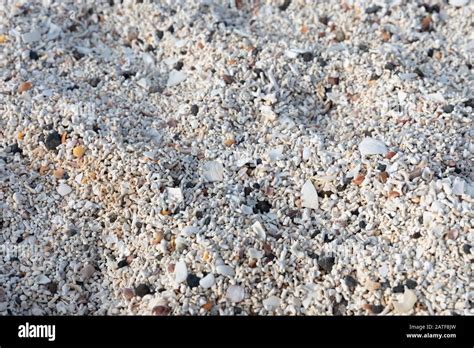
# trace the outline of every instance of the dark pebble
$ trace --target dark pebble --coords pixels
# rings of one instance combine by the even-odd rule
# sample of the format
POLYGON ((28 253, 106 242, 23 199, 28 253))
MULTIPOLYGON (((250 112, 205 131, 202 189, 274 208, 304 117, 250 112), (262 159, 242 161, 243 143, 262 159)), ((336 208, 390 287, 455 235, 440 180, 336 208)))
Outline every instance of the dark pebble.
POLYGON ((322 23, 322 24, 327 26, 329 21, 329 17, 327 16, 322 16, 320 17, 319 18, 319 22, 322 23))
POLYGON ((94 78, 93 78, 88 81, 91 86, 95 88, 96 87, 97 87, 101 80, 100 78, 96 77, 94 78))
POLYGON ((469 107, 474 108, 474 98, 471 98, 469 99, 462 104, 466 107, 469 107))
POLYGON ((8 152, 13 154, 13 155, 17 153, 18 153, 22 154, 22 150, 19 148, 18 144, 15 143, 15 144, 10 145, 8 148, 8 152))
POLYGON ((394 63, 390 62, 389 62, 385 64, 384 68, 391 71, 395 70, 396 66, 394 63))
POLYGON ((424 7, 425 11, 429 13, 435 13, 433 12, 439 13, 440 11, 440 6, 437 4, 431 6, 428 4, 423 4, 420 6, 424 7))
POLYGON ((431 47, 429 50, 428 48, 427 54, 429 57, 433 57, 434 51, 433 47, 432 49, 431 47))
POLYGON ((169 307, 165 306, 154 306, 152 310, 152 314, 158 316, 165 316, 169 314, 171 310, 170 309, 169 307))
POLYGON ((362 229, 364 229, 366 226, 367 225, 365 221, 363 221, 363 220, 359 222, 359 227, 362 229))
POLYGON ((17 244, 23 242, 24 240, 25 239, 21 236, 17 238, 16 242, 17 244))
POLYGON ((341 30, 337 30, 336 33, 335 37, 337 42, 341 42, 345 40, 346 38, 345 33, 341 30))
POLYGON ((72 237, 73 236, 77 234, 78 233, 76 229, 72 228, 69 228, 67 232, 68 236, 72 237))
POLYGON ((368 52, 369 51, 369 47, 368 46, 364 44, 361 44, 358 46, 359 50, 360 50, 364 52, 368 52))
POLYGON ((423 72, 418 68, 415 68, 414 71, 414 73, 418 75, 420 78, 424 78, 425 76, 423 72))
POLYGON ((206 217, 206 218, 203 223, 205 224, 203 225, 209 225, 211 221, 211 218, 210 217, 206 217))
POLYGON ((306 52, 302 54, 302 58, 305 62, 309 62, 313 60, 313 54, 310 52, 306 52))
POLYGON ((442 108, 443 112, 446 113, 450 113, 454 111, 454 106, 452 105, 444 105, 442 108))
POLYGON ((413 239, 417 239, 421 237, 422 236, 420 232, 417 232, 413 234, 412 237, 413 239))
POLYGON ((112 223, 113 223, 117 220, 118 216, 116 214, 112 213, 109 218, 109 222, 112 223))
POLYGON ((175 30, 174 31, 174 26, 172 25, 170 25, 167 30, 169 32, 172 34, 173 34, 175 30))
POLYGON ((178 61, 175 65, 174 68, 175 70, 180 71, 183 67, 184 65, 182 61, 178 61))
POLYGON ((161 40, 163 38, 164 34, 165 33, 161 30, 157 30, 156 33, 157 37, 161 40))
POLYGON ((126 259, 124 259, 118 262, 118 268, 122 268, 128 266, 128 263, 126 259))
POLYGON ((258 190, 259 189, 261 188, 260 184, 256 183, 254 183, 253 186, 253 188, 258 190))
POLYGON ((325 243, 329 243, 333 241, 335 237, 333 234, 325 234, 324 237, 323 242, 325 243))
POLYGON ((136 72, 127 71, 125 71, 121 73, 121 77, 122 76, 126 79, 128 79, 136 74, 134 73, 136 72))
POLYGON ((250 187, 245 187, 244 190, 244 194, 246 198, 252 191, 252 188, 250 187))
POLYGON ((378 11, 382 9, 382 7, 377 5, 373 5, 373 6, 368 7, 365 12, 367 14, 374 14, 378 12, 378 11))
POLYGON ((462 169, 458 167, 455 167, 454 172, 457 174, 461 174, 462 173, 462 169))
POLYGON ((380 305, 370 305, 370 311, 374 314, 379 314, 384 310, 384 306, 380 305))
POLYGON ((51 292, 53 294, 55 294, 56 293, 58 288, 58 284, 55 282, 51 282, 46 285, 47 290, 51 292))
POLYGON ((84 54, 80 53, 78 50, 74 50, 72 53, 73 56, 75 60, 79 60, 84 57, 84 54))
POLYGON ((222 78, 227 85, 229 85, 235 82, 235 80, 233 76, 224 74, 223 76, 222 74, 222 78))
POLYGON ((256 205, 255 206, 254 210, 257 210, 257 212, 262 213, 267 213, 269 212, 271 208, 271 204, 267 201, 263 200, 265 201, 258 201, 256 205))
POLYGON ((393 293, 403 293, 404 291, 404 286, 400 284, 392 288, 393 293))
POLYGON ((142 297, 146 295, 151 293, 149 286, 145 284, 139 284, 135 289, 135 294, 140 297, 142 297))
POLYGON ((192 288, 199 286, 199 284, 200 278, 193 274, 189 274, 187 277, 186 281, 189 287, 192 288))
POLYGON ((191 114, 195 116, 197 115, 199 111, 199 107, 198 106, 194 104, 194 105, 191 106, 191 114))
POLYGON ((56 149, 61 143, 61 137, 59 133, 55 131, 48 135, 45 141, 45 145, 48 150, 56 150, 56 149))
POLYGON ((349 275, 347 275, 344 279, 344 281, 347 287, 353 291, 356 287, 358 284, 357 280, 353 277, 349 275))
POLYGON ((201 211, 197 211, 195 214, 196 218, 200 220, 201 218, 202 220, 203 214, 201 211))
POLYGON ((335 263, 335 258, 333 257, 322 257, 318 259, 318 265, 324 272, 329 273, 330 273, 335 263))
POLYGON ((387 166, 384 164, 379 163, 377 167, 378 170, 382 172, 383 172, 385 171, 387 166))
POLYGON ((414 290, 417 285, 417 282, 413 280, 409 279, 410 280, 407 280, 405 284, 407 288, 414 290))
POLYGON ((464 244, 463 247, 463 252, 466 254, 470 254, 471 250, 471 245, 469 244, 464 244))
POLYGON ((29 53, 29 58, 33 60, 37 60, 39 59, 39 55, 37 54, 38 53, 32 50, 30 50, 29 53))
POLYGON ((285 11, 290 5, 291 4, 291 0, 284 0, 283 4, 279 6, 279 10, 281 11, 285 11))

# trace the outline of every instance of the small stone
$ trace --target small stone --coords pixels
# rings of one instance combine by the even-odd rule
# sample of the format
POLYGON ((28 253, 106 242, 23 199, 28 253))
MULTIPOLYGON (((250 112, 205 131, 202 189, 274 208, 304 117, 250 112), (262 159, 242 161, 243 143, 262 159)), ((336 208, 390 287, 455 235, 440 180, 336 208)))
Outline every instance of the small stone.
POLYGON ((209 312, 213 307, 213 302, 211 301, 206 302, 203 306, 202 304, 202 308, 209 312))
POLYGON ((309 62, 313 60, 313 56, 312 52, 306 52, 302 54, 302 58, 305 62, 309 62))
POLYGON ((377 5, 375 5, 368 7, 365 11, 366 14, 374 14, 378 12, 378 11, 382 9, 382 7, 377 5))
POLYGON ((344 281, 347 287, 352 291, 355 289, 358 284, 357 280, 353 277, 349 275, 347 275, 344 279, 344 281))
POLYGON ((55 294, 57 291, 58 287, 58 283, 54 282, 51 282, 47 284, 46 287, 47 290, 50 291, 51 294, 55 294))
POLYGON ((422 31, 429 31, 431 28, 432 23, 432 19, 431 16, 428 15, 423 18, 421 24, 422 31))
POLYGON ((280 298, 279 298, 276 296, 272 296, 264 300, 263 301, 262 303, 264 307, 267 311, 273 311, 279 307, 280 303, 280 298))
POLYGON ((181 83, 186 80, 187 76, 188 75, 184 72, 175 70, 172 70, 169 75, 167 83, 167 87, 172 87, 177 85, 181 83))
POLYGON ((178 61, 174 66, 174 69, 178 71, 180 71, 183 67, 184 65, 182 61, 178 61))
POLYGON ((390 159, 394 157, 396 154, 397 153, 393 151, 389 151, 385 156, 386 159, 390 159))
POLYGON ((245 297, 245 291, 243 287, 235 285, 231 285, 227 290, 226 294, 226 298, 231 302, 236 303, 241 302, 245 297))
POLYGON ((405 314, 410 312, 415 304, 417 300, 417 299, 416 295, 414 291, 409 289, 405 289, 405 291, 400 301, 398 301, 394 302, 394 307, 397 312, 401 314, 405 314))
POLYGON ((20 93, 20 94, 27 91, 32 88, 32 83, 28 82, 25 82, 21 84, 20 85, 18 88, 18 93, 20 93))
POLYGON ((0 36, 0 44, 5 44, 8 40, 7 36, 2 34, 0 36))
POLYGON ((271 207, 272 207, 270 203, 268 201, 264 200, 265 201, 259 201, 256 203, 254 211, 258 213, 264 214, 270 212, 271 207))
POLYGON ((128 266, 128 263, 126 259, 122 259, 124 260, 119 261, 117 265, 117 266, 119 269, 124 267, 128 266))
POLYGON ((199 285, 205 289, 207 289, 213 286, 215 281, 215 278, 213 274, 211 273, 209 273, 199 281, 199 285))
POLYGON ((336 35, 335 37, 337 42, 341 42, 345 40, 346 40, 346 36, 344 32, 342 30, 338 30, 336 31, 336 35))
POLYGON ((233 268, 227 265, 220 265, 216 266, 216 272, 219 274, 229 277, 233 277, 235 274, 235 272, 233 268))
POLYGON ((36 42, 41 40, 41 35, 39 31, 35 29, 31 31, 22 35, 22 38, 25 43, 31 43, 36 42))
POLYGON ((384 306, 380 305, 369 305, 369 311, 374 314, 379 314, 384 311, 384 306))
POLYGON ((400 197, 400 193, 396 191, 391 191, 388 193, 388 197, 391 198, 395 198, 400 197))
POLYGON ((83 280, 87 280, 87 279, 91 278, 95 271, 95 267, 94 266, 90 264, 86 264, 82 270, 81 271, 81 275, 83 280))
POLYGON ((61 137, 59 133, 55 131, 48 135, 45 141, 45 145, 48 150, 56 150, 56 149, 60 144, 61 146, 61 137))
POLYGON ((127 300, 131 300, 135 295, 134 290, 130 288, 123 288, 122 291, 122 296, 127 300))
POLYGON ((444 113, 452 113, 454 110, 454 106, 452 105, 444 105, 442 109, 444 113))
POLYGON ((85 147, 83 146, 77 146, 73 148, 73 155, 77 158, 79 158, 83 156, 85 152, 85 147))
POLYGON ((462 250, 463 248, 463 252, 466 254, 470 254, 471 252, 471 250, 472 246, 468 244, 464 244, 462 250))
POLYGON ((324 272, 329 273, 330 273, 335 263, 335 258, 333 257, 320 257, 318 260, 318 265, 324 272))
POLYGON ((338 85, 339 83, 339 77, 328 77, 328 83, 333 86, 338 85))
POLYGON ((403 293, 404 291, 404 286, 400 284, 392 288, 392 292, 395 293, 403 293))
POLYGON ((195 104, 191 106, 191 114, 195 116, 197 115, 199 111, 199 107, 195 104))
POLYGON ((176 283, 180 283, 186 281, 188 276, 188 273, 186 264, 184 261, 180 261, 176 263, 175 268, 175 279, 176 283))
POLYGON ((170 309, 169 307, 161 305, 153 307, 152 312, 153 315, 160 316, 165 316, 169 314, 171 310, 170 309))
POLYGON ((186 281, 189 287, 192 288, 199 286, 200 282, 200 278, 193 274, 188 274, 186 281))
POLYGON ((303 186, 301 190, 302 207, 308 208, 316 210, 319 208, 319 201, 317 192, 311 180, 307 180, 303 186))
POLYGON ((279 6, 279 10, 281 11, 285 11, 290 5, 291 4, 291 0, 284 0, 283 4, 279 6))
POLYGON ((203 175, 205 180, 209 182, 223 181, 224 177, 224 169, 223 165, 219 162, 215 161, 209 161, 211 162, 206 162, 203 167, 203 175))
POLYGON ((140 284, 135 288, 135 292, 136 296, 143 297, 146 295, 151 293, 150 287, 146 284, 142 284, 144 283, 140 284))
POLYGON ((396 69, 396 65, 394 63, 390 62, 389 62, 385 64, 384 68, 388 70, 392 71, 396 69))
POLYGON ((158 29, 157 31, 156 29, 156 34, 159 40, 160 38, 160 40, 164 37, 164 33, 163 31, 158 29))
POLYGON ((223 76, 222 74, 222 78, 227 85, 229 85, 235 82, 235 80, 233 76, 224 74, 223 76))
POLYGON ((467 100, 468 101, 463 102, 463 104, 465 107, 469 107, 474 108, 474 98, 471 98, 467 100))
POLYGON ((366 226, 367 225, 365 221, 363 221, 363 220, 359 222, 359 227, 362 229, 364 229, 366 226))
POLYGON ((63 178, 63 177, 65 173, 64 169, 60 168, 58 168, 53 171, 53 175, 56 179, 60 179, 63 178))
POLYGON ((373 281, 369 278, 368 277, 364 285, 366 289, 370 291, 374 291, 380 289, 381 285, 379 282, 377 282, 373 281))
POLYGON ((415 289, 417 285, 417 282, 411 279, 410 279, 406 281, 405 286, 409 289, 415 289))
POLYGON ((373 155, 381 154, 384 155, 386 154, 388 150, 387 151, 386 145, 382 142, 373 138, 365 137, 359 145, 359 150, 362 156, 373 155))
POLYGON ((69 185, 62 183, 60 184, 59 184, 57 188, 57 192, 62 196, 65 196, 72 192, 72 188, 69 185))
POLYGON ((365 175, 361 174, 360 174, 356 176, 352 182, 357 185, 361 185, 364 180, 365 180, 365 175))
POLYGON ((389 174, 386 172, 384 171, 379 174, 379 176, 380 182, 385 183, 386 183, 389 177, 389 174))
POLYGON ((39 59, 39 55, 37 54, 38 53, 32 50, 30 50, 29 53, 29 58, 32 60, 37 60, 39 59))
POLYGON ((41 274, 37 277, 36 282, 37 284, 44 285, 49 283, 52 281, 46 276, 41 274))
POLYGON ((414 71, 414 73, 418 75, 420 78, 424 78, 425 76, 421 69, 419 68, 415 68, 414 71))

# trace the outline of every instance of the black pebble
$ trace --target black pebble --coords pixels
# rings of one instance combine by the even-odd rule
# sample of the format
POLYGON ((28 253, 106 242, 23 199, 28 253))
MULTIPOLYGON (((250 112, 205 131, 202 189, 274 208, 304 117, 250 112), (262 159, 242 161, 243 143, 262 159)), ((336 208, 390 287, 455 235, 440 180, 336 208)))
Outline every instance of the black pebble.
POLYGON ((371 312, 374 314, 379 314, 384 310, 384 306, 380 305, 371 305, 371 312))
POLYGON ((194 104, 194 105, 191 106, 191 114, 195 116, 197 115, 199 111, 199 107, 198 106, 194 104))
POLYGON ((39 55, 37 54, 38 53, 32 50, 30 50, 29 53, 29 58, 33 60, 37 60, 39 59, 39 55))
POLYGON ((382 172, 383 172, 385 171, 387 166, 385 164, 381 164, 379 163, 377 167, 378 170, 382 172))
POLYGON ((202 219, 203 215, 204 214, 200 211, 197 211, 195 214, 196 218, 198 219, 202 219))
POLYGON ((329 19, 329 17, 327 16, 322 16, 320 17, 319 18, 319 22, 323 24, 324 25, 328 25, 329 19))
POLYGON ((17 238, 16 243, 20 243, 23 242, 24 238, 21 236, 17 238))
POLYGON ((59 133, 55 131, 54 131, 47 136, 45 143, 46 148, 49 150, 55 150, 61 143, 61 137, 59 133))
POLYGON ((128 264, 126 260, 126 259, 119 261, 118 264, 118 268, 122 268, 128 266, 128 264))
POLYGON ((257 212, 262 213, 267 213, 270 211, 271 205, 269 202, 264 200, 265 201, 258 201, 256 205, 255 206, 254 211, 256 210, 257 212))
POLYGON ((259 157, 257 160, 256 158, 256 163, 257 165, 262 164, 262 161, 259 157))
POLYGON ((469 99, 462 104, 466 107, 469 107, 474 108, 474 98, 471 98, 469 99))
POLYGON ((69 229, 67 232, 68 236, 72 237, 73 236, 77 234, 77 230, 73 228, 69 229))
POLYGON ((252 193, 252 188, 250 187, 245 187, 244 190, 244 195, 246 196, 250 195, 251 191, 252 193))
POLYGON ((384 68, 391 71, 395 70, 396 66, 394 63, 390 62, 389 62, 385 64, 384 68))
POLYGON ((78 50, 74 50, 72 53, 75 60, 79 60, 84 57, 84 54, 80 53, 78 50))
POLYGON ((157 30, 156 33, 157 37, 161 40, 163 38, 164 34, 165 33, 161 30, 157 30))
POLYGON ((347 287, 353 291, 355 289, 358 284, 357 280, 353 277, 349 275, 347 275, 344 279, 344 281, 347 287))
POLYGON ((457 174, 461 174, 462 173, 462 169, 458 167, 455 167, 454 172, 457 174))
POLYGON ((13 155, 17 153, 18 153, 22 154, 22 150, 19 148, 18 144, 15 143, 15 144, 10 145, 8 148, 8 152, 13 154, 13 155))
POLYGON ((367 13, 365 14, 374 14, 378 12, 378 11, 382 9, 382 7, 377 5, 373 5, 373 6, 368 7, 365 12, 367 13))
POLYGON ((416 285, 417 287, 417 282, 413 280, 409 279, 410 280, 407 280, 405 284, 407 288, 411 289, 415 289, 416 285))
POLYGON ((363 220, 359 222, 359 227, 362 229, 364 229, 366 226, 367 225, 365 221, 363 221, 363 220))
POLYGON ((211 221, 211 218, 210 217, 206 217, 206 219, 204 221, 204 225, 209 225, 211 221))
POLYGON ((429 57, 433 57, 434 51, 434 49, 430 48, 429 50, 428 48, 427 54, 429 57))
POLYGON ((327 273, 330 273, 335 263, 335 258, 333 257, 320 257, 318 261, 318 265, 321 269, 327 273))
POLYGON ((174 33, 174 26, 172 25, 170 25, 167 30, 169 32, 172 34, 174 33))
POLYGON ((189 274, 187 277, 186 281, 189 287, 192 288, 199 286, 199 284, 200 278, 193 274, 189 274))
POLYGON ((369 51, 369 47, 368 46, 364 44, 361 44, 358 46, 359 50, 360 50, 364 52, 368 52, 369 51))
POLYGON ((419 232, 417 232, 413 234, 412 237, 413 239, 417 239, 421 237, 421 233, 419 232))
POLYGON ((126 79, 130 79, 129 78, 135 75, 135 72, 125 71, 120 74, 126 79))
POLYGON ((101 80, 99 79, 101 78, 96 77, 94 78, 93 78, 88 81, 91 86, 95 88, 96 87, 97 87, 101 80))
POLYGON ((253 186, 253 188, 258 190, 259 189, 261 188, 260 184, 256 183, 254 183, 253 186))
POLYGON ((471 250, 471 245, 468 244, 464 244, 463 247, 463 252, 466 254, 470 254, 471 250))
POLYGON ((135 289, 135 294, 140 297, 142 297, 150 293, 151 292, 149 286, 145 284, 139 284, 135 289))
POLYGON ((443 112, 446 113, 450 113, 454 110, 454 106, 452 105, 444 105, 442 108, 443 112))
POLYGON ((302 57, 305 62, 309 62, 313 60, 313 54, 310 52, 306 52, 302 54, 302 57))
POLYGON ((279 8, 281 11, 285 11, 289 6, 291 4, 291 0, 284 0, 283 4, 279 6, 279 8))
POLYGON ((400 284, 392 288, 393 293, 403 293, 404 291, 404 286, 400 284))
POLYGON ((182 61, 178 61, 175 65, 174 68, 175 70, 180 71, 183 67, 184 65, 182 61))
POLYGON ((425 77, 424 73, 418 68, 416 68, 414 69, 414 73, 416 73, 420 78, 424 78, 425 77))

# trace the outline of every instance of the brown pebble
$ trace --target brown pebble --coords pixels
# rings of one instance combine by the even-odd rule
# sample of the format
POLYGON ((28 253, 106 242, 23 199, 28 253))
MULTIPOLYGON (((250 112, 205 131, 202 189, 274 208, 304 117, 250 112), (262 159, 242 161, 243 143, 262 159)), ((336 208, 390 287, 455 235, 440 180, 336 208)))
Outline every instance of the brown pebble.
POLYGON ((130 300, 135 296, 134 291, 133 289, 129 288, 123 288, 122 291, 122 295, 126 300, 130 300))
POLYGON ((170 263, 168 266, 168 268, 167 268, 169 273, 173 273, 175 269, 175 265, 174 263, 170 263))
POLYGON ((169 314, 170 312, 170 308, 166 306, 160 305, 162 306, 157 306, 153 307, 152 312, 153 315, 161 316, 165 316, 169 314))
POLYGON ((235 81, 234 77, 230 76, 232 75, 227 75, 226 74, 222 75, 222 78, 227 85, 234 83, 235 81))
POLYGON ((328 77, 328 83, 332 85, 333 86, 338 85, 339 83, 339 77, 328 77))
POLYGON ((211 301, 209 301, 203 305, 202 308, 203 308, 207 311, 210 311, 213 307, 213 302, 211 301))
POLYGON ((20 85, 18 89, 18 92, 21 93, 25 92, 26 91, 27 91, 32 88, 32 84, 29 82, 25 82, 21 84, 20 85))
POLYGON ((396 191, 391 191, 388 193, 388 197, 391 198, 395 198, 400 196, 400 193, 396 191))
POLYGON ((151 242, 152 245, 156 245, 160 244, 160 243, 164 237, 164 233, 161 231, 157 232, 157 233, 155 237, 151 242))
POLYGON ((353 183, 357 185, 361 185, 365 178, 365 175, 361 174, 359 174, 353 181, 353 183))
POLYGON ((379 174, 379 178, 382 183, 386 183, 389 177, 389 174, 388 173, 384 171, 379 174))
POLYGON ((257 260, 255 259, 250 259, 248 264, 250 268, 255 268, 257 264, 257 260))
POLYGON ((381 37, 382 35, 382 41, 386 42, 389 41, 392 35, 389 31, 383 31, 381 37))
POLYGON ((421 23, 422 31, 429 31, 431 28, 432 23, 432 19, 429 15, 423 18, 421 23))
POLYGON ((389 159, 393 158, 396 154, 397 153, 393 151, 389 151, 386 155, 385 158, 388 159, 389 159))

